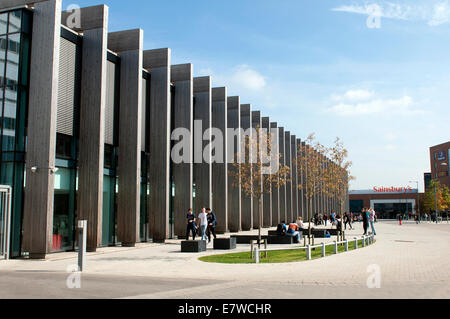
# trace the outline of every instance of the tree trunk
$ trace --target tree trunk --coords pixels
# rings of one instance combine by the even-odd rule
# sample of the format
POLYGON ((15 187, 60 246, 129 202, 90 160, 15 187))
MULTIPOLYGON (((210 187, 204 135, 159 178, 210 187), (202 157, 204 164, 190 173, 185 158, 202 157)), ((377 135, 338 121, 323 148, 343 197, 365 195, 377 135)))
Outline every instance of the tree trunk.
POLYGON ((262 213, 263 208, 262 204, 263 200, 262 196, 260 196, 259 201, 258 218, 259 222, 258 229, 258 248, 260 248, 262 236, 261 235, 262 221, 262 217, 263 211, 262 213))
POLYGON ((309 200, 308 218, 308 244, 311 244, 311 220, 312 204, 312 196, 309 200))

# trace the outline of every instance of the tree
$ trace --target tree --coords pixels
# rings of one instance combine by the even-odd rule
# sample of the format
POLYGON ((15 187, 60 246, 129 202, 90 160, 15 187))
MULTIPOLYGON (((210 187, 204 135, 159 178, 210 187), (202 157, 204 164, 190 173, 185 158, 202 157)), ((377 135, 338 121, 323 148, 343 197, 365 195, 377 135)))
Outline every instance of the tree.
POLYGON ((327 180, 326 184, 327 184, 331 191, 336 197, 339 203, 339 214, 341 217, 341 235, 343 230, 343 216, 345 208, 345 203, 348 197, 348 186, 349 182, 355 178, 350 175, 349 170, 353 162, 347 160, 348 152, 343 143, 338 136, 335 141, 333 146, 329 150, 329 154, 331 162, 328 172, 327 180))
POLYGON ((280 159, 281 155, 276 147, 278 139, 275 135, 265 129, 261 129, 259 126, 251 130, 253 134, 246 135, 243 141, 244 145, 244 149, 239 153, 235 153, 235 159, 232 165, 234 169, 229 171, 233 186, 237 186, 240 184, 242 191, 247 195, 259 201, 259 206, 258 217, 259 221, 258 234, 258 247, 260 247, 263 209, 263 194, 271 194, 273 189, 283 186, 289 181, 290 175, 290 171, 289 167, 280 165, 280 159), (240 155, 244 152, 244 156, 240 155))
POLYGON ((450 206, 450 192, 449 188, 445 185, 440 184, 439 180, 433 179, 430 183, 429 187, 426 190, 422 201, 423 207, 425 211, 436 211, 436 214, 441 211, 449 210, 450 206))
POLYGON ((306 143, 302 143, 301 146, 298 150, 297 159, 297 171, 304 176, 304 180, 303 185, 298 185, 298 189, 303 189, 308 205, 307 213, 308 225, 308 241, 311 242, 311 223, 313 198, 321 192, 328 195, 327 178, 329 166, 323 165, 324 161, 328 152, 327 148, 315 140, 314 132, 307 137, 306 143))

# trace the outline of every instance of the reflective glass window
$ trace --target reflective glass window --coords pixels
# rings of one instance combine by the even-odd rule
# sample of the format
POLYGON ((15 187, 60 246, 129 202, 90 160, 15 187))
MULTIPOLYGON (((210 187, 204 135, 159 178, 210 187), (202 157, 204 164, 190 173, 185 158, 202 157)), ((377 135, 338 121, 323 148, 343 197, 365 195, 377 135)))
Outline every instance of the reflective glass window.
POLYGON ((21 29, 22 11, 20 10, 16 11, 14 11, 10 13, 9 18, 9 28, 8 33, 11 33, 20 32, 21 29))
POLYGON ((75 170, 63 168, 59 168, 55 174, 54 193, 54 209, 53 232, 53 243, 52 250, 55 251, 68 250, 73 248, 73 235, 75 203, 75 181, 76 175, 75 170))
POLYGON ((0 36, 0 86, 3 86, 5 81, 4 79, 5 77, 5 65, 7 41, 7 37, 5 36, 0 36))
POLYGON ((6 152, 15 150, 15 137, 16 133, 15 126, 17 107, 17 86, 9 86, 4 89, 5 95, 4 100, 3 119, 2 117, 3 125, 3 138, 2 151, 6 152))
POLYGON ((19 65, 20 43, 20 39, 21 35, 19 34, 9 35, 8 40, 7 60, 6 65, 6 85, 16 85, 18 81, 19 71, 19 65))
POLYGON ((8 17, 8 13, 3 13, 1 14, 0 15, 0 35, 6 34, 7 33, 8 17))

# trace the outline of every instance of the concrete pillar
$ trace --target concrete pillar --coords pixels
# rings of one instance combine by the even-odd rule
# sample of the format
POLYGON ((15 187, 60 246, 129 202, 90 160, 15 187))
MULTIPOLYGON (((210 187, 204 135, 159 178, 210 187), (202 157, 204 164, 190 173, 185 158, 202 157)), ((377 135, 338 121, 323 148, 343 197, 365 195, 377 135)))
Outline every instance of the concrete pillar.
POLYGON ((183 154, 177 153, 177 155, 182 157, 181 162, 174 162, 174 156, 172 156, 172 164, 173 180, 175 187, 175 195, 173 203, 174 219, 174 233, 180 238, 186 237, 186 219, 187 209, 192 208, 193 202, 193 103, 193 64, 171 65, 171 81, 174 86, 173 114, 174 124, 172 131, 176 129, 184 129, 189 132, 188 136, 181 137, 179 136, 172 136, 177 139, 174 143, 179 143, 181 139, 188 138, 189 140, 187 149, 183 148, 183 154))
POLYGON ((289 131, 285 131, 285 164, 290 170, 289 178, 289 182, 286 183, 286 217, 286 222, 292 222, 293 220, 293 213, 292 208, 293 204, 292 195, 292 184, 291 180, 293 175, 292 173, 291 152, 291 135, 289 131))
POLYGON ((142 104, 143 34, 143 30, 137 29, 110 33, 108 37, 108 48, 113 51, 119 53, 121 59, 120 80, 120 108, 118 164, 118 186, 119 190, 117 198, 117 237, 122 246, 134 246, 140 239, 140 192, 141 170, 141 146, 142 104))
MULTIPOLYGON (((104 142, 107 69, 108 7, 103 5, 81 8, 80 15, 81 20, 79 27, 73 28, 76 32, 83 32, 81 83, 80 110, 79 146, 78 175, 77 216, 78 220, 87 220, 87 251, 94 252, 102 243, 103 184, 104 168, 104 142)), ((66 10, 62 15, 61 24, 66 24, 72 12, 66 10)))
POLYGON ((297 158, 297 152, 296 135, 292 135, 291 138, 291 175, 292 183, 291 181, 292 187, 292 203, 293 219, 296 219, 295 220, 299 217, 298 198, 298 181, 297 158))
MULTIPOLYGON (((264 194, 263 203, 263 227, 268 227, 272 226, 272 189, 273 188, 269 187, 268 192, 264 194)), ((270 121, 269 117, 262 117, 262 128, 265 130, 267 138, 271 137, 270 136, 270 121)), ((268 177, 264 175, 264 181, 266 181, 268 177)))
MULTIPOLYGON (((280 186, 279 190, 280 198, 279 196, 280 210, 280 221, 290 222, 288 220, 288 218, 286 206, 286 184, 282 186, 280 186)), ((279 150, 281 155, 280 158, 280 163, 281 167, 286 165, 285 144, 285 136, 284 127, 279 127, 279 150)))
MULTIPOLYGON (((263 204, 264 198, 264 194, 261 195, 261 200, 259 200, 255 198, 253 198, 253 228, 257 229, 258 227, 259 229, 259 218, 260 210, 263 209, 263 204)), ((254 130, 255 133, 257 128, 262 128, 262 123, 261 112, 259 111, 252 111, 252 128, 256 129, 254 130)), ((259 182, 255 181, 254 182, 253 187, 257 187, 261 188, 262 187, 261 182, 261 175, 259 182)), ((254 154, 255 158, 255 162, 259 155, 258 153, 254 154)), ((259 150, 259 139, 258 143, 257 150, 259 150)), ((260 138, 258 137, 256 138, 258 139, 260 138)))
MULTIPOLYGON (((227 127, 233 130, 235 134, 227 136, 228 156, 228 171, 232 171, 239 170, 239 168, 232 165, 235 161, 235 156, 240 152, 241 134, 240 136, 241 120, 240 98, 237 96, 227 98, 227 127)), ((240 181, 235 179, 230 178, 228 182, 228 227, 231 232, 237 232, 241 230, 241 188, 240 181)))
POLYGON ((212 175, 212 184, 213 202, 212 209, 215 213, 218 223, 216 229, 216 233, 225 233, 228 229, 228 182, 227 145, 228 145, 226 132, 227 126, 227 91, 225 87, 212 89, 212 126, 217 129, 219 129, 224 141, 218 140, 219 136, 215 136, 214 139, 217 142, 216 147, 220 147, 220 150, 216 148, 213 152, 212 175))
MULTIPOLYGON (((277 186, 272 189, 272 197, 271 195, 272 203, 272 218, 271 222, 272 226, 276 226, 279 224, 280 220, 280 190, 277 186)), ((271 129, 275 129, 274 132, 275 136, 273 136, 277 144, 278 149, 279 147, 279 131, 277 128, 277 123, 273 121, 270 125, 271 129)))
MULTIPOLYGON (((27 153, 26 174, 27 178, 24 196, 23 239, 23 250, 29 253, 30 258, 44 258, 52 249, 54 191, 54 176, 56 137, 56 125, 59 67, 61 0, 52 0, 35 4, 32 35, 33 39, 33 45, 31 49, 29 92, 27 153), (35 172, 30 171, 32 167, 38 167, 35 172)), ((12 5, 2 1, 2 5, 12 5)))
MULTIPOLYGON (((171 119, 172 113, 171 109, 172 105, 170 88, 171 72, 171 50, 168 48, 146 50, 143 54, 143 67, 149 71, 151 75, 150 104, 150 163, 149 167, 150 185, 150 199, 148 207, 148 218, 150 225, 150 235, 154 242, 164 242, 169 236, 170 200, 172 191, 170 174, 171 168, 170 148, 171 144, 171 119)), ((180 113, 180 117, 184 116, 180 113)))
POLYGON ((202 206, 207 207, 212 207, 212 176, 211 153, 210 145, 211 139, 212 113, 212 98, 211 79, 208 75, 207 77, 198 77, 194 78, 194 96, 195 100, 194 107, 194 118, 195 122, 194 127, 194 171, 195 197, 194 202, 196 214, 198 214, 202 206))
MULTIPOLYGON (((253 198, 248 194, 246 194, 242 189, 241 196, 241 222, 242 230, 246 231, 252 229, 253 225, 253 198)), ((251 130, 249 130, 252 126, 252 113, 250 104, 241 104, 241 128, 246 132, 247 136, 251 136, 251 130)), ((245 160, 248 161, 252 154, 245 154, 245 160)), ((244 137, 241 137, 241 143, 244 143, 245 139, 244 137)))

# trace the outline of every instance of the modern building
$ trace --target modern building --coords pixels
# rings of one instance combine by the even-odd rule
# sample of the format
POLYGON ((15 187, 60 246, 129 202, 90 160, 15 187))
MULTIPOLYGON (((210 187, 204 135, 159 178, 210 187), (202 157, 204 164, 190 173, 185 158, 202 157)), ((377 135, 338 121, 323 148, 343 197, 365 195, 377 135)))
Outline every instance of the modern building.
MULTIPOLYGON (((252 118, 265 127, 276 128, 279 135, 281 158, 291 166, 296 155, 294 151, 303 142, 268 118, 252 111, 249 105, 241 105, 239 97, 228 97, 226 88, 213 88, 211 77, 194 77, 193 64, 171 65, 171 50, 167 48, 147 50, 143 47, 144 31, 140 29, 112 32, 108 30, 108 7, 103 5, 64 11, 60 0, 1 0, 0 5, 0 89, 1 125, 0 184, 9 185, 13 188, 11 235, 11 256, 16 257, 45 258, 48 253, 75 250, 77 245, 76 228, 78 220, 88 220, 87 250, 94 251, 99 247, 111 245, 131 246, 143 241, 162 242, 166 239, 185 236, 185 213, 190 206, 197 212, 204 206, 211 206, 219 217, 219 231, 239 231, 257 226, 252 201, 244 196, 239 184, 228 180, 229 165, 240 146, 223 149, 225 163, 213 162, 217 152, 205 151, 214 138, 210 128, 239 130, 242 126, 253 127, 252 118), (174 145, 182 140, 188 145, 179 155, 184 161, 173 160, 174 145)), ((264 226, 275 226, 283 218, 295 218, 307 215, 304 193, 298 188, 307 176, 297 176, 290 184, 264 197, 264 226)), ((338 209, 336 200, 327 200, 326 210, 338 209)), ((315 198, 317 208, 325 209, 325 197, 315 198)), ((241 144, 243 139, 238 133, 228 139, 241 144)))
POLYGON ((430 159, 431 173, 432 179, 436 179, 443 185, 450 187, 450 168, 449 164, 450 152, 450 141, 445 143, 430 147, 430 159))
POLYGON ((359 214, 363 208, 368 208, 373 207, 377 214, 378 218, 383 219, 395 219, 398 214, 406 215, 415 214, 421 198, 424 195, 417 191, 419 190, 408 187, 375 187, 370 190, 353 190, 349 192, 350 206, 350 213, 359 214))

